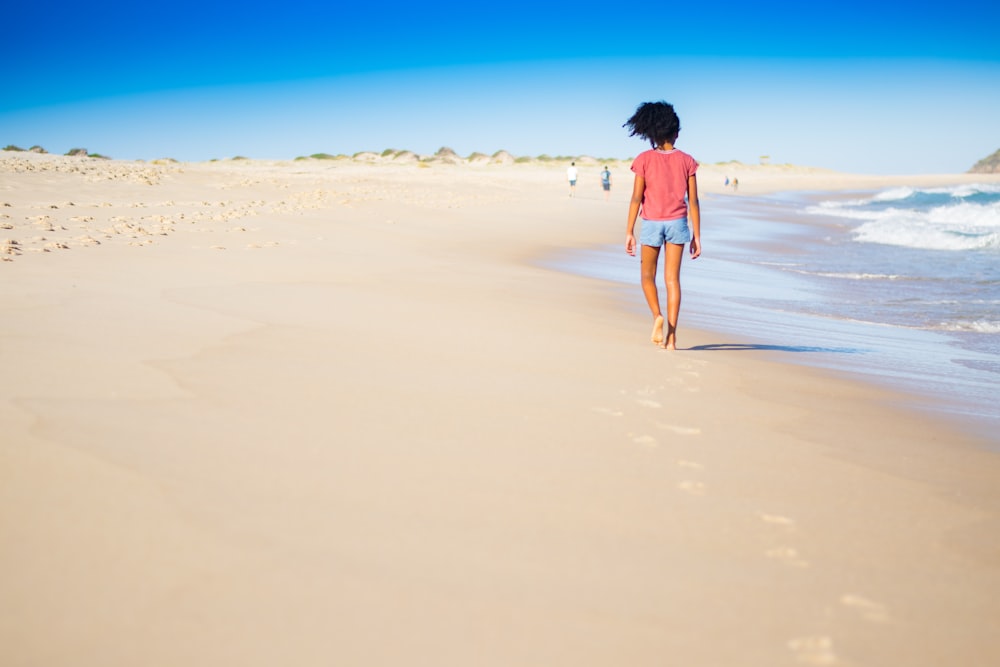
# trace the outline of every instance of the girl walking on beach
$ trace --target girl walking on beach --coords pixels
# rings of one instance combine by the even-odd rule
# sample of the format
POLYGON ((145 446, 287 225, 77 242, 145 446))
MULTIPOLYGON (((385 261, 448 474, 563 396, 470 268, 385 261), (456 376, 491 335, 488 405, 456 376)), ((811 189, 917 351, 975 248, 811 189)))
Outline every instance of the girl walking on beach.
POLYGON ((665 349, 676 350, 676 333, 681 300, 680 269, 685 243, 690 243, 689 250, 693 260, 701 255, 700 216, 696 177, 697 164, 692 157, 674 147, 680 128, 679 119, 672 105, 662 101, 642 103, 623 126, 630 130, 630 135, 648 139, 652 148, 638 155, 630 166, 635 175, 627 222, 626 252, 635 257, 636 245, 634 226, 641 213, 641 285, 653 317, 652 342, 665 349), (665 329, 655 280, 661 247, 665 255, 664 276, 667 293, 665 329))

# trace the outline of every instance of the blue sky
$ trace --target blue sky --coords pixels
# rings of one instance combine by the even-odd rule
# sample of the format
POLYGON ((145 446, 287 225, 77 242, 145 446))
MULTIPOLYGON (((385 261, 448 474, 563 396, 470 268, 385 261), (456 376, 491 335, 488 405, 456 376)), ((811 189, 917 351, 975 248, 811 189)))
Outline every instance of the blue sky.
POLYGON ((962 0, 955 2, 745 2, 624 4, 605 2, 544 3, 515 0, 497 4, 274 2, 217 3, 181 0, 152 6, 120 1, 73 4, 43 0, 15 0, 0 48, 0 144, 41 145, 56 153, 77 146, 119 158, 200 160, 238 155, 265 158, 397 148, 430 153, 445 145, 463 154, 504 149, 518 155, 584 155, 627 158, 646 147, 620 127, 640 101, 658 99, 674 102, 682 119, 680 146, 705 163, 736 159, 754 164, 764 154, 773 161, 868 173, 939 173, 963 171, 1000 146, 1000 3, 962 0))

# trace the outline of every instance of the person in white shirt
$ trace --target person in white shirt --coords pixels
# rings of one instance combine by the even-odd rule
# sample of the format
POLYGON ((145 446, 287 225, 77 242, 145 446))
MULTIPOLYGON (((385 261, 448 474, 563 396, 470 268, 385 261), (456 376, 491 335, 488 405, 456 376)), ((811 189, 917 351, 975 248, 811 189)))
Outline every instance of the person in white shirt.
POLYGON ((567 169, 567 179, 568 177, 570 191, 569 192, 569 196, 572 197, 574 196, 578 174, 577 168, 575 166, 575 162, 572 162, 570 166, 567 169))

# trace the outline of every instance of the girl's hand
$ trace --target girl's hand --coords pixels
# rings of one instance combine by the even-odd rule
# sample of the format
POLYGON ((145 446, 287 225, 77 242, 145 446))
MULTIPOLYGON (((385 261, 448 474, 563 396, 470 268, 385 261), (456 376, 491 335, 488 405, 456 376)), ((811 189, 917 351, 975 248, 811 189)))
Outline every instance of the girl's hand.
POLYGON ((631 256, 635 256, 636 240, 633 234, 628 233, 626 237, 626 243, 625 247, 627 254, 631 256))
POLYGON ((692 240, 689 245, 689 251, 692 259, 695 259, 699 257, 701 253, 701 246, 700 239, 696 238, 692 238, 692 240))

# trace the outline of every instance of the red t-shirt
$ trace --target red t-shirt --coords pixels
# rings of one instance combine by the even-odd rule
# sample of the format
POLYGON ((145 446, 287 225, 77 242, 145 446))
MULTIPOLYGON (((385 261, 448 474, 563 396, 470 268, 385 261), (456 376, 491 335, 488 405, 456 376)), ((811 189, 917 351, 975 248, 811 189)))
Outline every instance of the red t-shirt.
POLYGON ((686 198, 689 177, 696 173, 698 164, 691 156, 677 149, 666 151, 651 149, 637 155, 631 167, 632 171, 645 180, 645 190, 640 211, 641 217, 650 220, 672 220, 687 216, 686 198))

